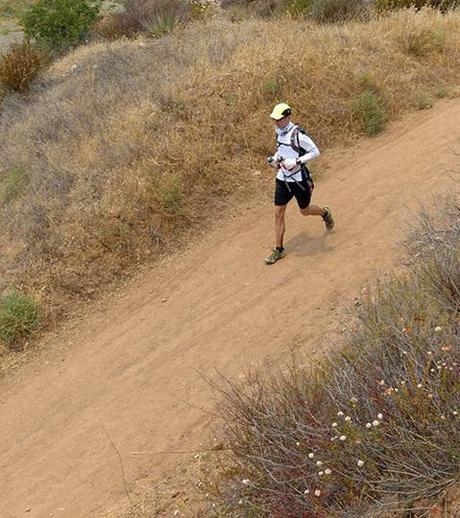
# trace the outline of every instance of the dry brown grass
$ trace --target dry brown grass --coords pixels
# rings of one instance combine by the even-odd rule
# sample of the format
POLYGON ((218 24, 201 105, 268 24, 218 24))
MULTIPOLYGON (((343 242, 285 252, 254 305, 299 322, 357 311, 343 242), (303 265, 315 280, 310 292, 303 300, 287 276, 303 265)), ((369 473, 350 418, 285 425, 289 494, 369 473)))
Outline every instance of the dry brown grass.
POLYGON ((460 79, 460 13, 444 15, 427 10, 420 13, 402 12, 365 24, 355 23, 339 26, 320 26, 289 20, 290 30, 279 33, 280 20, 250 20, 234 24, 218 17, 203 25, 195 25, 157 41, 121 41, 82 47, 55 64, 47 77, 25 98, 11 95, 3 101, 0 122, 2 138, 0 158, 0 186, 11 179, 11 171, 23 170, 27 183, 15 198, 0 202, 1 231, 0 291, 16 285, 41 297, 47 317, 60 315, 77 299, 91 297, 101 287, 116 281, 127 271, 175 247, 181 238, 216 215, 221 216, 229 197, 246 195, 272 183, 272 178, 252 175, 251 171, 263 168, 266 154, 272 151, 272 128, 267 115, 273 103, 282 99, 293 104, 296 118, 304 123, 321 149, 350 142, 364 131, 352 108, 354 98, 370 86, 383 98, 390 120, 416 103, 421 91, 428 94, 451 89, 460 79), (414 53, 414 42, 424 48, 414 53))

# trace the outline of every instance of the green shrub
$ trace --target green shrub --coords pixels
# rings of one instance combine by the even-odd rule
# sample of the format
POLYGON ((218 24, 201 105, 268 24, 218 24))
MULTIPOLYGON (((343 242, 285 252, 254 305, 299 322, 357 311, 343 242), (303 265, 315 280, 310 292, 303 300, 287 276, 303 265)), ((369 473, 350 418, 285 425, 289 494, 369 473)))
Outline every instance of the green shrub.
POLYGON ((14 200, 21 196, 24 192, 28 182, 28 177, 24 170, 19 168, 14 168, 7 172, 4 178, 0 178, 0 202, 5 203, 9 203, 14 200))
POLYGON ((22 91, 27 89, 34 78, 44 69, 48 62, 48 57, 46 53, 32 45, 30 42, 25 41, 20 43, 15 43, 10 47, 8 51, 0 56, 0 84, 5 90, 22 91))
POLYGON ((5 342, 7 346, 13 349, 20 347, 23 343, 38 328, 40 321, 40 316, 39 305, 34 299, 29 296, 14 291, 4 296, 0 303, 0 339, 5 342))
POLYGON ((377 93, 370 91, 364 91, 352 102, 352 110, 354 115, 360 123, 362 130, 367 136, 371 136, 377 134, 384 128, 387 118, 387 113, 385 105, 382 99, 377 93))
POLYGON ((25 14, 20 21, 22 27, 27 38, 33 38, 40 44, 52 49, 68 48, 81 42, 87 35, 91 27, 99 17, 99 2, 95 0, 38 0, 25 14))
POLYGON ((443 31, 431 29, 421 29, 413 28, 412 30, 408 30, 402 37, 402 42, 403 48, 406 53, 416 57, 422 57, 434 52, 442 52, 445 45, 446 35, 443 31))
POLYGON ((281 92, 282 86, 279 78, 273 75, 270 75, 263 80, 261 87, 261 91, 264 98, 268 100, 273 100, 277 98, 281 92))
POLYGON ((433 99, 430 94, 423 92, 421 92, 416 96, 415 101, 415 106, 420 110, 431 109, 433 106, 433 99))
POLYGON ((159 190, 160 203, 165 215, 184 215, 184 199, 180 179, 176 176, 172 176, 164 181, 159 190))

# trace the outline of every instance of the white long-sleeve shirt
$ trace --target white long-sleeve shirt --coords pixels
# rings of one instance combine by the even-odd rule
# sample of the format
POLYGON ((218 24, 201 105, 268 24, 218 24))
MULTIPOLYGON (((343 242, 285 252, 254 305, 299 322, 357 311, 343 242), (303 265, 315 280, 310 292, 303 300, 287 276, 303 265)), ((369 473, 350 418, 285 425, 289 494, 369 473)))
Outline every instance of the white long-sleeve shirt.
MULTIPOLYGON (((308 152, 300 157, 299 154, 291 145, 291 137, 294 130, 297 126, 290 121, 288 125, 281 129, 277 128, 276 130, 277 138, 277 150, 274 156, 275 160, 281 157, 284 159, 289 158, 295 159, 299 158, 301 163, 304 164, 310 160, 317 158, 321 153, 311 138, 306 134, 299 132, 298 134, 300 147, 306 150, 308 152)), ((276 178, 283 181, 293 182, 296 181, 298 182, 302 180, 301 166, 300 165, 291 170, 286 169, 281 166, 276 178)), ((297 146, 297 138, 295 143, 297 146)))

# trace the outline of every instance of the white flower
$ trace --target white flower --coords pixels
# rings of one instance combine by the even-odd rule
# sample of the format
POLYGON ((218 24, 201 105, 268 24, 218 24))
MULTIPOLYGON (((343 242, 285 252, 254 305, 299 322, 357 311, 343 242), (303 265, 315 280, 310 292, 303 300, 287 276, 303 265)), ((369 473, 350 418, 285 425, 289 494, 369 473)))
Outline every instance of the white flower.
POLYGON ((318 467, 322 466, 323 462, 322 464, 322 461, 317 461, 316 464, 318 467))
POLYGON ((427 355, 431 355, 429 356, 433 355, 433 352, 432 351, 428 351, 427 354, 427 355))
POLYGON ((337 414, 337 416, 341 417, 345 414, 341 411, 339 411, 337 414))
POLYGON ((441 415, 440 418, 441 416, 441 420, 445 420, 446 419, 445 415, 441 415))
POLYGON ((337 427, 339 425, 335 422, 333 422, 332 425, 333 428, 337 427))
POLYGON ((314 492, 315 496, 319 497, 321 495, 321 491, 318 489, 317 488, 314 492))
POLYGON ((300 442, 296 442, 296 446, 300 447, 298 446, 300 446, 300 442))
POLYGON ((400 382, 400 385, 404 386, 406 383, 404 380, 400 382))
POLYGON ((346 440, 346 436, 345 435, 341 435, 339 438, 340 441, 344 441, 346 440))
POLYGON ((435 327, 434 331, 436 332, 440 332, 442 329, 442 327, 438 326, 436 327, 435 327))
POLYGON ((380 380, 379 383, 379 385, 383 386, 385 383, 385 381, 384 380, 380 380))
POLYGON ((249 479, 243 479, 242 482, 242 484, 247 485, 251 482, 250 481, 249 479))
POLYGON ((353 397, 350 399, 350 402, 354 404, 357 403, 357 398, 353 397))
POLYGON ((318 474, 320 476, 321 476, 325 473, 323 471, 319 471, 318 474))
POLYGON ((305 495, 309 494, 310 490, 309 492, 309 489, 306 489, 304 492, 305 495))
POLYGON ((418 383, 420 384, 417 384, 417 388, 419 389, 422 388, 422 384, 418 383))
POLYGON ((243 505, 243 500, 239 500, 238 504, 241 505, 243 505))
POLYGON ((366 422, 366 428, 370 429, 372 426, 372 424, 368 422, 367 424, 366 422))
POLYGON ((329 475, 333 472, 329 469, 326 469, 324 473, 327 475, 329 475))
POLYGON ((398 393, 399 391, 398 387, 397 389, 396 387, 394 390, 395 393, 398 393))
POLYGON ((435 370, 436 369, 432 368, 431 367, 430 372, 434 373, 432 372, 435 372, 435 370))
POLYGON ((350 422, 351 421, 351 417, 350 416, 346 416, 345 419, 346 422, 350 422))
POLYGON ((357 465, 359 466, 357 467, 362 467, 364 465, 364 461, 362 460, 358 460, 357 465))
POLYGON ((383 414, 381 413, 380 412, 377 416, 378 419, 381 420, 383 419, 383 414))
POLYGON ((377 420, 374 420, 372 423, 373 426, 375 427, 379 425, 381 423, 377 420))
POLYGON ((314 452, 313 454, 312 452, 308 454, 308 456, 311 460, 314 456, 314 452))
POLYGON ((455 417, 456 415, 457 417, 458 413, 457 411, 453 411, 452 413, 455 417))

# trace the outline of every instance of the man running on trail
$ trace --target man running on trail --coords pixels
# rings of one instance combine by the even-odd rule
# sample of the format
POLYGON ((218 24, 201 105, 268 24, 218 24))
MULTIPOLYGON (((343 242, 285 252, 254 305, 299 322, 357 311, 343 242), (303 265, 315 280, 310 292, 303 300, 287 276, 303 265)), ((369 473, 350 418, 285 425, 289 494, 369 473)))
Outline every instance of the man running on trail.
POLYGON ((291 122, 291 108, 285 102, 275 106, 270 116, 275 121, 277 138, 277 150, 274 156, 268 158, 268 162, 279 172, 276 177, 275 200, 275 226, 276 244, 270 256, 265 259, 266 264, 271 265, 285 256, 285 250, 283 244, 285 229, 285 214, 288 202, 295 196, 301 214, 305 216, 321 216, 325 223, 327 230, 332 230, 335 225, 331 210, 327 207, 321 208, 315 205, 310 205, 311 198, 314 185, 306 164, 310 160, 318 157, 320 153, 315 144, 303 129, 291 122))

